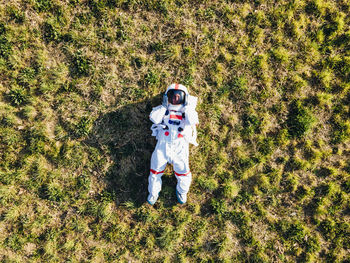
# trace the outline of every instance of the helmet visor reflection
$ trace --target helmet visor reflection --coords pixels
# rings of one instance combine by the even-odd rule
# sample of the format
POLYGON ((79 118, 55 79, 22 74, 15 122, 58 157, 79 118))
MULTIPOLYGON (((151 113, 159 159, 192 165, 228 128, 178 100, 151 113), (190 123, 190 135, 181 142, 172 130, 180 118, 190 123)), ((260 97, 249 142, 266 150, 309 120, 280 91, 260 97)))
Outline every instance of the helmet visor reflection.
POLYGON ((169 90, 167 94, 168 98, 168 102, 174 105, 183 104, 185 101, 185 92, 181 90, 169 90))

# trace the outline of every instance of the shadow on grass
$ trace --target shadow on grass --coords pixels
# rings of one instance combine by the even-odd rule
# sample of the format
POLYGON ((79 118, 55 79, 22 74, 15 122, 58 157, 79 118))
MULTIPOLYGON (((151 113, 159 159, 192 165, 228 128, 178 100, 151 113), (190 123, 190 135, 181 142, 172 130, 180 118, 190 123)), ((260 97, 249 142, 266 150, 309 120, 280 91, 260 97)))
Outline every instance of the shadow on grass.
MULTIPOLYGON (((88 138, 85 143, 100 150, 99 151, 111 160, 113 164, 105 174, 104 179, 107 186, 105 190, 115 201, 117 205, 130 205, 134 207, 139 207, 146 202, 148 191, 148 178, 150 166, 150 161, 152 153, 156 144, 156 139, 152 137, 150 127, 152 123, 149 119, 149 115, 153 107, 158 105, 161 100, 160 95, 151 99, 124 106, 119 109, 100 116, 94 123, 88 138)), ((175 204, 175 191, 176 179, 165 175, 163 178, 163 187, 160 198, 165 206, 171 206, 175 204), (174 198, 169 197, 174 193, 174 198)))

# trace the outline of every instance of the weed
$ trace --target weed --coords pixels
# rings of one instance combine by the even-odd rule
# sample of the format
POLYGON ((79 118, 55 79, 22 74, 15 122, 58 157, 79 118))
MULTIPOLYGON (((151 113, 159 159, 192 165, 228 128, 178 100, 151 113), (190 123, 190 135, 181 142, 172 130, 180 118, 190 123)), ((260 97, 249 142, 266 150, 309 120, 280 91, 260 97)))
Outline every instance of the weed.
POLYGON ((301 185, 299 185, 296 190, 295 194, 297 199, 300 200, 302 200, 306 198, 310 192, 310 190, 307 186, 301 185))
POLYGON ((271 154, 274 148, 274 143, 272 138, 263 138, 262 140, 258 142, 258 150, 261 154, 265 156, 271 154))
POLYGON ((295 222, 291 223, 287 221, 283 220, 282 220, 277 223, 276 227, 281 233, 283 238, 287 240, 294 241, 302 244, 305 237, 305 231, 301 223, 299 222, 295 222))
POLYGON ((14 87, 9 91, 8 96, 9 100, 13 105, 18 106, 25 104, 28 100, 28 96, 26 91, 22 88, 18 87, 14 87))
POLYGON ((78 192, 80 197, 83 197, 87 195, 90 189, 91 184, 91 180, 89 176, 85 175, 81 175, 76 178, 76 184, 77 192, 78 192))
POLYGON ((202 176, 197 179, 200 187, 204 190, 210 192, 211 192, 217 189, 218 188, 218 184, 217 180, 213 178, 209 179, 205 176, 202 176))
POLYGON ((52 1, 48 0, 35 0, 35 9, 40 12, 42 12, 49 11, 53 6, 53 5, 52 1))
POLYGON ((154 221, 157 217, 156 216, 152 211, 147 208, 143 206, 137 210, 136 215, 137 219, 145 223, 154 221))
POLYGON ((76 77, 89 76, 89 75, 92 71, 93 65, 91 59, 86 56, 83 55, 81 51, 78 51, 77 53, 73 55, 72 63, 71 68, 71 72, 72 76, 76 77))
POLYGON ((156 86, 159 82, 160 78, 158 74, 153 71, 149 70, 144 77, 146 86, 156 86))
POLYGON ((293 192, 297 189, 298 183, 298 178, 293 174, 290 173, 282 177, 281 185, 285 191, 289 192, 293 192))
POLYGON ((307 253, 315 253, 319 251, 321 247, 320 240, 317 235, 311 235, 313 236, 309 236, 305 242, 305 249, 307 253))
POLYGON ((294 100, 291 104, 286 123, 288 130, 290 136, 300 138, 304 136, 309 130, 314 122, 314 118, 308 110, 302 105, 301 101, 297 100, 294 100))
POLYGON ((224 186, 223 193, 224 197, 232 199, 236 197, 238 194, 240 190, 240 187, 234 182, 229 181, 224 184, 224 186))
POLYGON ((74 131, 76 136, 80 137, 87 136, 89 134, 91 127, 91 120, 87 117, 82 117, 76 125, 74 131))
POLYGON ((58 30, 53 23, 47 22, 46 21, 43 25, 43 37, 47 42, 54 41, 59 41, 61 37, 61 36, 58 30))
POLYGON ((0 57, 5 58, 3 59, 8 59, 9 57, 12 53, 12 45, 8 40, 3 34, 0 34, 0 57))
POLYGON ((339 115, 334 115, 336 116, 333 116, 331 121, 332 127, 332 132, 331 143, 335 144, 339 143, 344 142, 349 138, 350 138, 350 123, 343 120, 342 119, 339 115))
POLYGON ((33 106, 29 105, 27 105, 23 110, 23 114, 27 119, 32 120, 37 116, 37 112, 33 106))
POLYGON ((9 248, 13 249, 14 251, 18 251, 22 249, 23 243, 24 240, 17 234, 12 234, 12 235, 7 237, 4 242, 4 245, 9 248))
POLYGON ((343 181, 342 186, 343 188, 346 193, 350 193, 350 178, 348 179, 344 182, 343 181))
POLYGON ((211 206, 214 212, 220 216, 224 216, 227 211, 227 206, 225 200, 218 200, 214 198, 212 199, 211 200, 211 206))
POLYGON ((325 178, 331 176, 334 172, 333 170, 327 167, 322 167, 320 168, 316 170, 315 169, 315 174, 320 177, 325 178))
POLYGON ((82 165, 82 162, 85 157, 85 152, 84 152, 82 147, 79 143, 75 142, 70 142, 68 141, 63 144, 60 149, 59 156, 59 160, 58 160, 61 164, 69 167, 76 168, 82 165))
POLYGON ((62 201, 65 195, 62 190, 62 189, 58 183, 48 183, 50 184, 45 184, 39 189, 40 193, 41 194, 39 194, 41 198, 47 199, 51 201, 62 201))
POLYGON ((255 134, 260 132, 261 125, 261 121, 255 114, 251 114, 245 113, 242 117, 243 130, 242 131, 242 136, 247 136, 255 134))
POLYGON ((320 230, 324 236, 328 239, 334 239, 336 236, 336 225, 334 221, 330 219, 327 219, 320 222, 319 226, 320 230))
POLYGON ((260 175, 259 175, 256 181, 257 182, 257 186, 263 193, 267 193, 272 188, 270 184, 269 179, 268 177, 262 174, 260 175))
POLYGON ((288 129, 282 129, 280 130, 279 130, 275 139, 276 143, 276 145, 280 145, 283 146, 287 144, 288 142, 289 134, 288 129))
POLYGON ((124 41, 127 40, 127 35, 128 37, 126 30, 124 29, 118 29, 116 32, 116 39, 120 41, 124 41))
POLYGON ((239 77, 235 78, 227 84, 231 91, 232 97, 231 96, 229 97, 235 100, 233 101, 236 101, 244 99, 248 90, 248 83, 245 77, 239 77))
POLYGON ((272 53, 272 57, 279 63, 283 64, 288 62, 289 60, 289 54, 287 50, 281 47, 280 48, 272 49, 271 51, 272 53))
POLYGON ((7 6, 6 11, 8 14, 11 20, 13 20, 17 23, 22 24, 25 20, 25 14, 15 7, 13 6, 7 6))
POLYGON ((159 247, 165 249, 169 250, 173 248, 177 239, 176 237, 176 233, 172 227, 170 226, 164 226, 166 227, 162 227, 157 231, 157 235, 156 240, 159 247))

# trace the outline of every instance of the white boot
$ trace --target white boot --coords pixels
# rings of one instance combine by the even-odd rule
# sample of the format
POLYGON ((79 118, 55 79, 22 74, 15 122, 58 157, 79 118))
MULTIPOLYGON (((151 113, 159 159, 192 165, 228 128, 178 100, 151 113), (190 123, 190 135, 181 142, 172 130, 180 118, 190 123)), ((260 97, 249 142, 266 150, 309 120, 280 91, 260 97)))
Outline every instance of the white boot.
POLYGON ((183 204, 187 202, 187 194, 180 194, 177 190, 176 193, 177 199, 180 204, 183 204))
POLYGON ((154 196, 150 194, 149 193, 147 200, 147 201, 150 205, 154 205, 157 200, 159 195, 155 196, 154 196))

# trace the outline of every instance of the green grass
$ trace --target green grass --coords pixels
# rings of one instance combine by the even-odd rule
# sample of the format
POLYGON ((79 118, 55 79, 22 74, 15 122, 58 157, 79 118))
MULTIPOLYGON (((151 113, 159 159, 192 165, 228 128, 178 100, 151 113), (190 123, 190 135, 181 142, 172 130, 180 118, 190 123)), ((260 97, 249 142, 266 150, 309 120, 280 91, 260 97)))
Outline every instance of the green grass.
POLYGON ((349 262, 350 126, 350 32, 350 4, 346 1, 315 0, 283 1, 212 1, 164 0, 160 1, 100 0, 81 1, 15 0, 0 5, 0 260, 4 262, 104 262, 349 262), (167 86, 175 82, 186 84, 191 94, 199 97, 198 147, 190 147, 190 162, 193 179, 186 206, 177 205, 175 193, 176 181, 169 166, 163 177, 163 189, 155 207, 146 204, 150 158, 156 142, 151 136, 149 114, 153 107, 161 103, 161 97, 167 86))

